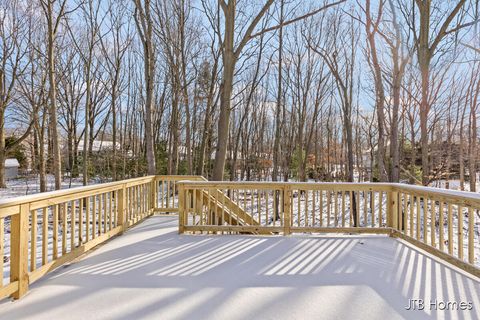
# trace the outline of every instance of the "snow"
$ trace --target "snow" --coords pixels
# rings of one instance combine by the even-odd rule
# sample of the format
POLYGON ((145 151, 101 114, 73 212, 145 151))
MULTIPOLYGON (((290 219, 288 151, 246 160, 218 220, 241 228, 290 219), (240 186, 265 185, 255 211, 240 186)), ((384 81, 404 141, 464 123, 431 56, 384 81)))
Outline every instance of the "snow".
MULTIPOLYGON (((40 189, 39 179, 38 175, 29 175, 29 176, 21 178, 6 181, 7 188, 1 189, 0 187, 0 200, 27 195, 39 193, 40 189)), ((82 186, 82 178, 80 177, 78 178, 66 179, 62 180, 62 189, 65 189, 82 186)), ((55 184, 55 180, 53 175, 47 175, 47 191, 53 191, 55 184)), ((89 180, 89 184, 96 184, 104 182, 108 182, 97 178, 89 180)))
POLYGON ((480 307, 480 281, 399 240, 383 236, 245 236, 177 235, 177 217, 154 216, 94 251, 79 261, 58 269, 32 285, 29 292, 23 299, 13 302, 4 300, 0 305, 0 319, 257 319, 371 319, 476 318, 480 307), (422 298, 427 300, 472 302, 474 311, 438 311, 427 308, 422 311, 405 310, 410 298, 422 298))
POLYGON ((14 167, 19 167, 20 165, 17 159, 13 158, 10 158, 5 160, 5 168, 14 167))

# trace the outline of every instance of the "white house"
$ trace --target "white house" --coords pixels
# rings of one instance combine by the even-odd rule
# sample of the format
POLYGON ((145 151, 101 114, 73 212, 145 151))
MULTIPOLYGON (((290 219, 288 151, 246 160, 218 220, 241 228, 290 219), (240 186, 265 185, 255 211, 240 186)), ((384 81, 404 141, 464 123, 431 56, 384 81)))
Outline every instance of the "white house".
POLYGON ((6 159, 5 164, 5 178, 8 179, 13 179, 17 178, 18 174, 18 169, 20 165, 17 159, 13 158, 9 158, 11 159, 6 159))

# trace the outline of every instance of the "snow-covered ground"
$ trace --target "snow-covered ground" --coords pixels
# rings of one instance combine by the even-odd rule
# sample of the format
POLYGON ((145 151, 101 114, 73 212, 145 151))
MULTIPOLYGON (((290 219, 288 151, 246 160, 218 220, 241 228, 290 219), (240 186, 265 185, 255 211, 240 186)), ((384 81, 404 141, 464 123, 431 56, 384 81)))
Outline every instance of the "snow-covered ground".
MULTIPOLYGON (((39 193, 40 191, 39 177, 36 175, 31 175, 29 176, 10 180, 6 180, 7 188, 0 188, 0 200, 3 199, 27 195, 32 194, 39 193)), ((82 186, 82 178, 80 177, 78 178, 72 178, 71 181, 68 177, 62 181, 62 189, 77 187, 82 186)), ((50 191, 54 190, 55 181, 53 175, 47 175, 47 191, 50 191)), ((109 181, 103 180, 98 178, 94 178, 89 180, 89 185, 101 183, 109 181)))
POLYGON ((289 237, 177 235, 177 218, 154 216, 86 256, 80 261, 56 270, 31 286, 30 291, 23 299, 14 302, 4 301, 0 304, 0 319, 227 319, 425 319, 429 318, 466 319, 477 319, 480 306, 480 284, 478 280, 399 240, 383 236, 293 236, 289 237), (471 302, 474 310, 434 310, 428 304, 424 310, 405 310, 412 298, 422 298, 428 303, 438 301, 471 302))

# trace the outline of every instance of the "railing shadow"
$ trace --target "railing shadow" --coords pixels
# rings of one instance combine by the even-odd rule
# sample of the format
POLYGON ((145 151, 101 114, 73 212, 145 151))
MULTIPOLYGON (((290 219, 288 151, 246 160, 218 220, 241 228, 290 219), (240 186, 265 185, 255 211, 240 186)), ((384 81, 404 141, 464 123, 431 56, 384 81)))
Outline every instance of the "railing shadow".
POLYGON ((108 243, 79 262, 59 269, 34 284, 30 293, 21 301, 0 303, 0 319, 26 319, 89 318, 94 315, 98 318, 133 319, 145 318, 166 319, 219 319, 280 318, 284 317, 352 319, 395 318, 419 319, 428 317, 459 318, 476 318, 480 309, 479 281, 402 242, 386 237, 364 236, 275 237, 249 236, 193 236, 177 234, 176 217, 152 217, 113 241, 108 243), (428 309, 413 311, 405 310, 410 298, 443 301, 471 301, 474 305, 474 311, 437 311, 428 309))

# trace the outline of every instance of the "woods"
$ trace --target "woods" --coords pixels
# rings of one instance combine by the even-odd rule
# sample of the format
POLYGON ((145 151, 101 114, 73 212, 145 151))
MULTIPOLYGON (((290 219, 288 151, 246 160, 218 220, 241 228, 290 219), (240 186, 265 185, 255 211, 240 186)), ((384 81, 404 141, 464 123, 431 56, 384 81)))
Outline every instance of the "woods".
POLYGON ((36 0, 28 3, 18 0, 0 0, 0 187, 5 187, 4 166, 6 159, 22 154, 21 168, 25 174, 37 176, 41 191, 47 191, 46 177, 54 176, 57 190, 66 179, 81 179, 85 186, 94 178, 116 180, 150 174, 199 174, 212 180, 379 181, 403 182, 450 187, 457 181, 460 189, 477 191, 478 141, 477 119, 480 88, 480 40, 477 32, 478 2, 473 0, 439 2, 427 0, 332 1, 270 0, 255 1, 229 0, 36 0))

